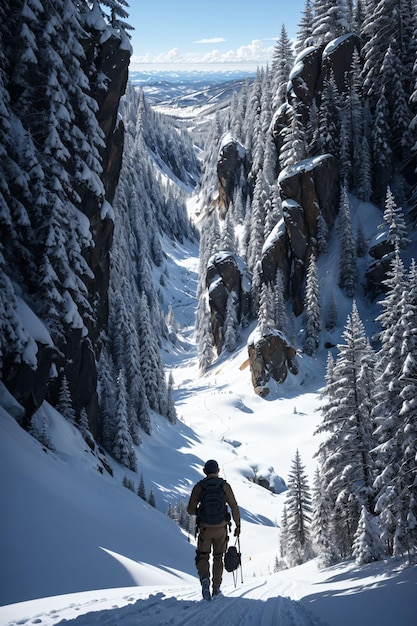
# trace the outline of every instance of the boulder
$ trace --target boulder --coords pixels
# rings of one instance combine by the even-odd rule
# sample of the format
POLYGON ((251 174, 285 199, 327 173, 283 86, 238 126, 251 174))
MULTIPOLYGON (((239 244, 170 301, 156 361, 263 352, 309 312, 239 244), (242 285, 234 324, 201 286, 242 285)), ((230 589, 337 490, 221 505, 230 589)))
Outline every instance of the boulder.
POLYGON ((252 382, 255 392, 262 397, 266 397, 269 393, 268 383, 271 378, 278 383, 284 382, 289 371, 294 374, 298 374, 298 366, 296 362, 296 351, 288 342, 284 335, 278 331, 270 333, 266 335, 261 335, 256 331, 252 335, 248 342, 248 352, 251 371, 252 382))

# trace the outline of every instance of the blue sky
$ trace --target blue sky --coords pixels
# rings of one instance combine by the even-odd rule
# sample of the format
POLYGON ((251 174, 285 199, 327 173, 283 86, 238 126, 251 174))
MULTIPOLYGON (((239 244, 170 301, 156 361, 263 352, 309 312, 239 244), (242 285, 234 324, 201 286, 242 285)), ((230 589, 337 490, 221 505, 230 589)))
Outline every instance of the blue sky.
POLYGON ((257 65, 265 65, 271 58, 272 51, 284 23, 290 37, 295 37, 306 0, 144 0, 130 0, 129 17, 128 21, 135 29, 132 33, 133 56, 131 60, 131 69, 138 69, 156 63, 175 69, 184 64, 201 67, 213 63, 256 70, 257 65))

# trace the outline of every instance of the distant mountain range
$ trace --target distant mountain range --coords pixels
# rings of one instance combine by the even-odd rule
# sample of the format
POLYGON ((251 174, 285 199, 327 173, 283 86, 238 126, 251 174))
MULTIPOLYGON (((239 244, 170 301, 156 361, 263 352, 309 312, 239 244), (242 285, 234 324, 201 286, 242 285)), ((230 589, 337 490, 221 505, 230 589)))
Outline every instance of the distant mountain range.
POLYGON ((239 90, 246 80, 251 83, 256 73, 240 70, 208 71, 163 71, 152 70, 148 71, 131 71, 128 78, 132 84, 142 88, 151 103, 162 105, 169 104, 183 107, 195 105, 200 106, 205 104, 218 102, 229 96, 234 91, 239 90))

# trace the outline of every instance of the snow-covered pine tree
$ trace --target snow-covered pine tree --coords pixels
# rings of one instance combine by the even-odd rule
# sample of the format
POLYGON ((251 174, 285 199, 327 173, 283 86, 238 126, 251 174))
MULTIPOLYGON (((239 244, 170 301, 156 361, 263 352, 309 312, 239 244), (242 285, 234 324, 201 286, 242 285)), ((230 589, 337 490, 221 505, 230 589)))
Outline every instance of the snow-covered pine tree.
POLYGON ((305 134, 302 123, 301 117, 297 110, 293 109, 291 111, 291 121, 290 125, 286 126, 281 133, 283 136, 283 140, 279 156, 279 162, 281 169, 290 168, 302 160, 307 157, 307 151, 305 139, 305 134))
POLYGON ((368 139, 364 132, 359 150, 359 155, 358 160, 360 165, 357 169, 357 174, 355 177, 356 182, 355 191, 357 196, 364 201, 370 201, 372 196, 372 163, 371 152, 368 139))
POLYGON ((286 496, 287 532, 286 556, 288 564, 291 567, 298 565, 310 559, 313 555, 310 536, 311 509, 311 496, 306 473, 298 449, 293 460, 287 482, 288 489, 286 496))
POLYGON ((318 252, 323 253, 327 252, 327 245, 328 237, 329 233, 327 223, 320 211, 317 217, 317 240, 318 252))
POLYGON ((215 352, 213 344, 213 338, 211 330, 211 323, 207 299, 207 294, 203 297, 200 297, 197 312, 197 320, 198 326, 196 330, 196 339, 199 362, 199 367, 201 374, 204 374, 215 359, 215 352))
POLYGON ((152 330, 152 327, 148 302, 146 294, 142 293, 139 311, 138 321, 139 333, 138 337, 139 341, 139 349, 141 369, 145 388, 150 407, 157 412, 161 412, 161 404, 165 401, 167 392, 164 371, 157 338, 152 330))
POLYGON ((112 453, 115 459, 125 466, 133 471, 136 471, 136 456, 133 448, 133 444, 128 424, 128 409, 126 393, 125 381, 123 372, 120 369, 117 381, 118 387, 117 406, 115 436, 113 443, 112 453))
POLYGON ((115 433, 115 419, 117 408, 117 370, 106 346, 104 346, 100 355, 97 368, 98 370, 98 382, 97 389, 99 401, 99 424, 98 439, 105 449, 111 452, 115 433))
POLYGON ((265 218, 265 205, 269 195, 269 188, 261 169, 257 176, 252 203, 251 208, 251 215, 250 238, 248 247, 247 260, 249 270, 253 272, 260 257, 264 240, 265 218))
POLYGON ((373 411, 377 428, 375 433, 378 443, 375 450, 378 473, 375 480, 375 487, 377 492, 376 511, 379 515, 379 523, 382 542, 387 553, 398 555, 407 553, 411 556, 416 550, 416 517, 415 506, 416 500, 415 435, 415 378, 417 374, 414 357, 415 349, 416 297, 416 279, 415 262, 412 263, 407 281, 404 268, 397 249, 391 269, 385 282, 387 289, 386 297, 381 301, 384 311, 377 319, 383 327, 380 334, 381 346, 378 356, 377 392, 373 411))
POLYGON ((323 85, 322 97, 318 112, 318 126, 317 143, 319 148, 322 153, 329 153, 337 157, 339 149, 340 127, 340 95, 339 95, 333 72, 331 72, 329 77, 325 78, 323 85))
POLYGON ((285 298, 284 295, 284 283, 282 270, 279 267, 276 272, 276 279, 272 289, 273 293, 274 322, 276 329, 286 335, 288 328, 288 322, 285 298))
POLYGON ((141 472, 140 477, 137 494, 140 498, 146 501, 147 499, 146 494, 146 490, 144 481, 143 472, 141 472))
POLYGON ((84 439, 87 440, 93 441, 93 439, 92 435, 90 431, 90 428, 88 420, 88 416, 85 408, 83 407, 80 412, 80 416, 78 421, 79 423, 79 429, 84 439))
POLYGON ((408 236, 408 232, 404 217, 403 211, 401 207, 397 205, 394 196, 390 187, 388 186, 386 191, 384 212, 383 215, 384 223, 379 226, 379 228, 386 230, 386 239, 393 247, 397 246, 401 249, 405 250, 410 242, 408 236))
POLYGON ((287 507, 288 506, 284 505, 281 519, 280 528, 280 556, 285 557, 287 553, 288 545, 288 522, 287 507))
POLYGON ((258 311, 258 321, 261 334, 265 336, 274 331, 276 327, 275 324, 274 305, 273 292, 269 283, 263 283, 261 287, 260 299, 258 311))
POLYGON ((315 352, 319 344, 319 335, 321 328, 321 313, 319 287, 316 262, 313 254, 309 262, 307 270, 304 315, 305 333, 304 352, 311 357, 315 352))
POLYGON ((326 44, 349 31, 349 24, 346 9, 346 3, 342 0, 313 0, 313 8, 312 35, 315 45, 326 44))
POLYGON ((333 505, 326 487, 325 480, 324 482, 317 467, 314 477, 312 496, 311 536, 314 552, 317 558, 317 564, 320 569, 328 567, 336 562, 336 556, 333 541, 332 516, 333 510, 333 505))
POLYGON ((66 420, 75 425, 76 421, 76 414, 73 405, 69 386, 68 381, 65 374, 62 379, 61 384, 59 395, 58 403, 56 408, 65 418, 66 420))
POLYGON ((313 44, 313 39, 312 35, 313 31, 313 17, 312 0, 305 0, 305 4, 301 14, 300 22, 298 24, 298 29, 297 34, 296 41, 294 46, 296 54, 298 55, 306 48, 313 44))
POLYGON ((346 186, 344 184, 341 189, 340 212, 339 234, 340 240, 339 275, 339 285, 346 293, 350 297, 354 296, 356 292, 357 282, 357 269, 356 248, 352 230, 349 198, 346 186))
POLYGON ((381 558, 383 551, 378 531, 376 518, 371 516, 365 505, 362 505, 361 514, 359 520, 357 529, 355 533, 352 549, 352 553, 357 565, 362 565, 377 561, 381 558))
POLYGON ((327 433, 327 438, 321 442, 317 455, 320 465, 320 472, 333 507, 334 525, 334 540, 339 556, 344 558, 350 555, 354 534, 356 530, 362 504, 366 504, 369 511, 374 511, 374 489, 375 467, 371 452, 375 445, 372 412, 375 390, 374 374, 375 364, 375 356, 366 337, 364 328, 354 302, 343 333, 344 344, 338 344, 339 353, 328 375, 324 395, 328 399, 320 408, 323 420, 316 433, 327 433))
POLYGON ((271 79, 272 102, 272 109, 275 110, 286 101, 287 86, 290 73, 294 63, 294 55, 292 50, 291 41, 287 33, 286 26, 282 24, 279 38, 274 48, 271 69, 272 81, 271 79))

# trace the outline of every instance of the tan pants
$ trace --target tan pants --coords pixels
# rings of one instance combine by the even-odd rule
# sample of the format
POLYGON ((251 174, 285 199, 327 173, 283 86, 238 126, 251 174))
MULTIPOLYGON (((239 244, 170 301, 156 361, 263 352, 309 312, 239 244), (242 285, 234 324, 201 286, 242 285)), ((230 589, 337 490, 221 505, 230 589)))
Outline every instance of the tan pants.
POLYGON ((228 542, 227 525, 226 524, 219 526, 202 526, 198 535, 196 555, 196 563, 198 574, 201 581, 204 578, 210 578, 209 557, 213 548, 213 577, 212 575, 213 588, 220 587, 222 581, 223 565, 223 556, 226 551, 228 542))

